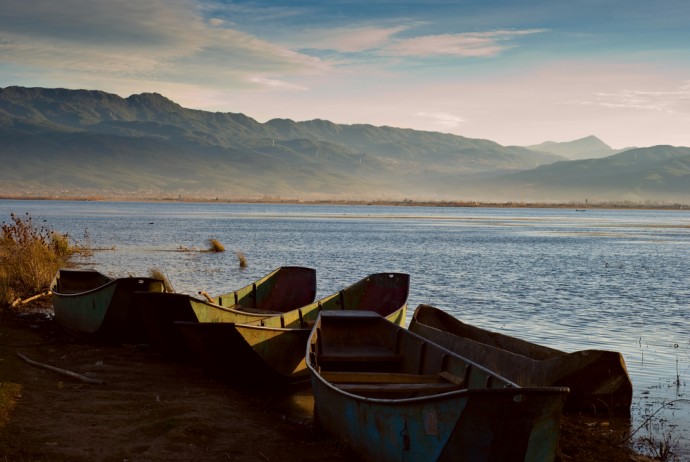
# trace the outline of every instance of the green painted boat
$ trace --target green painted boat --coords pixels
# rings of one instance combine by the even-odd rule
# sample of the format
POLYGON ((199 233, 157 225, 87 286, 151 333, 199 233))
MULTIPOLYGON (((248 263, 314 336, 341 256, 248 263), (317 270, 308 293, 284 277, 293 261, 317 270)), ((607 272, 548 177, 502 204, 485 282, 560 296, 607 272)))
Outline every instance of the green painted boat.
POLYGON ((569 389, 561 387, 523 388, 498 374, 444 348, 371 312, 323 311, 308 340, 306 354, 314 398, 314 420, 316 425, 342 440, 365 460, 375 462, 452 462, 549 462, 555 459, 562 408, 569 389))
POLYGON ((490 331, 464 323, 446 312, 430 305, 420 305, 416 309, 409 327, 411 331, 496 372, 522 386, 563 386, 571 388, 564 409, 577 412, 586 411, 607 415, 612 413, 626 416, 630 414, 633 390, 623 357, 619 352, 599 350, 585 350, 568 353, 495 332, 490 331))
POLYGON ((203 322, 229 322, 240 323, 256 321, 277 314, 290 311, 313 302, 315 298, 317 283, 315 270, 311 268, 292 266, 280 267, 263 277, 235 291, 219 295, 208 300, 196 298, 185 294, 171 293, 155 293, 147 292, 135 294, 134 304, 141 313, 146 331, 148 344, 170 358, 185 358, 189 353, 174 321, 203 322))
POLYGON ((215 375, 236 385, 266 388, 283 387, 293 385, 308 384, 309 378, 305 363, 304 350, 311 329, 321 311, 356 310, 366 310, 373 311, 402 326, 406 321, 407 298, 409 291, 409 275, 402 273, 376 273, 368 276, 346 288, 315 302, 292 311, 249 323, 176 322, 188 346, 200 364, 215 375))
POLYGON ((165 292, 164 281, 155 278, 141 277, 112 278, 94 270, 67 269, 63 268, 57 272, 51 284, 51 289, 55 321, 74 334, 113 341, 122 341, 139 342, 145 335, 141 318, 139 312, 132 308, 131 302, 134 292, 165 292))

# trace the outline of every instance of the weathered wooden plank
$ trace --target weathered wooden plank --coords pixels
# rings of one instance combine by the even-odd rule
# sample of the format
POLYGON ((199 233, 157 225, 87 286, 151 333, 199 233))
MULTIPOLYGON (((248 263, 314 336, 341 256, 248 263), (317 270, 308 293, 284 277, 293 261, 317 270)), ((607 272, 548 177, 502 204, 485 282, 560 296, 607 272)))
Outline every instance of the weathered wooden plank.
POLYGON ((337 355, 319 355, 319 362, 322 364, 352 362, 362 362, 367 363, 371 362, 394 363, 398 363, 402 362, 403 358, 401 355, 393 354, 380 354, 376 355, 370 354, 339 354, 337 355))
POLYGON ((462 378, 447 371, 443 371, 439 373, 439 376, 448 381, 460 387, 464 387, 464 382, 465 382, 464 378, 462 378))
POLYGON ((430 383, 372 383, 368 384, 362 383, 334 384, 339 389, 356 394, 386 393, 386 394, 409 393, 417 392, 442 393, 458 390, 459 389, 456 385, 449 382, 439 383, 430 383))
POLYGON ((353 372, 331 371, 322 371, 321 376, 329 382, 341 384, 356 383, 442 383, 447 381, 439 375, 423 375, 403 373, 381 372, 353 372))

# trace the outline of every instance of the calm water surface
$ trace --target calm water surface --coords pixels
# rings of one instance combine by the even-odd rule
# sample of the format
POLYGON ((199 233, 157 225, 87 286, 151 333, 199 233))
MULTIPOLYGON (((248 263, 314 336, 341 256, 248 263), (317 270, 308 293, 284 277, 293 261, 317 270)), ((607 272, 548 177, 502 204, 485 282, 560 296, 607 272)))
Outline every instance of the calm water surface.
POLYGON ((165 272, 176 291, 193 294, 203 289, 214 295, 244 286, 280 266, 299 265, 317 269, 319 299, 372 273, 395 271, 411 274, 410 314, 419 303, 428 303, 449 311, 466 322, 567 351, 583 349, 608 349, 623 352, 634 387, 632 428, 637 428, 656 412, 637 434, 662 439, 669 434, 682 460, 690 460, 690 257, 690 215, 689 211, 533 209, 235 204, 0 201, 0 218, 7 222, 10 213, 30 213, 36 225, 44 224, 98 250, 83 262, 111 276, 145 275, 154 267, 165 272), (201 252, 211 237, 220 240, 228 251, 218 254, 201 252), (243 252, 249 267, 240 269, 234 251, 243 252))

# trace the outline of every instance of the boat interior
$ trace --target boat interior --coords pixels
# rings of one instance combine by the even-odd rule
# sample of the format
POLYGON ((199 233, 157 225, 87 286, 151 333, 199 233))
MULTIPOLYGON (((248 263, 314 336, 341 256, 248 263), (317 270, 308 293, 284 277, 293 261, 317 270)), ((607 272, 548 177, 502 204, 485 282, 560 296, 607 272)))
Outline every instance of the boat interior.
POLYGON ((60 269, 56 276, 51 289, 54 292, 62 294, 74 294, 89 291, 102 286, 112 281, 112 279, 94 270, 60 269))
POLYGON ((516 385, 423 339, 418 336, 372 312, 324 312, 311 338, 309 346, 309 364, 320 374, 322 378, 341 390, 364 397, 398 399, 433 395, 471 388, 504 388, 516 385))

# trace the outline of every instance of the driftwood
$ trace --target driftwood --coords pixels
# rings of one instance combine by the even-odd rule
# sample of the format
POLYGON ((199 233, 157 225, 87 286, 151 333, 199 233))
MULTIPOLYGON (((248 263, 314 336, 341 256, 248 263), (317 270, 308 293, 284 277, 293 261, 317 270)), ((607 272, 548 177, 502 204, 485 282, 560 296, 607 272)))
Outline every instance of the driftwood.
POLYGON ((93 379, 77 373, 63 369, 46 364, 34 361, 30 359, 18 351, 16 353, 18 357, 19 357, 28 363, 32 365, 50 370, 79 380, 87 383, 94 384, 104 384, 106 381, 99 379, 93 379))
POLYGON ((19 305, 25 304, 43 297, 46 296, 50 295, 53 293, 50 291, 46 291, 48 292, 41 293, 28 298, 23 300, 20 298, 18 298, 11 303, 10 307, 14 308, 15 307, 19 305))

